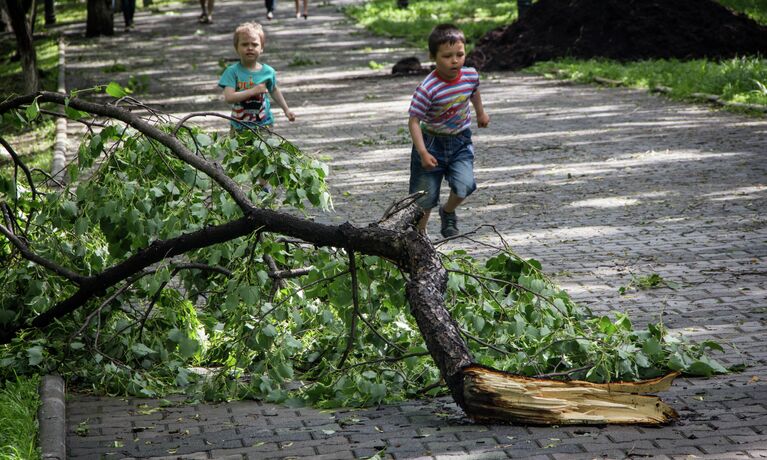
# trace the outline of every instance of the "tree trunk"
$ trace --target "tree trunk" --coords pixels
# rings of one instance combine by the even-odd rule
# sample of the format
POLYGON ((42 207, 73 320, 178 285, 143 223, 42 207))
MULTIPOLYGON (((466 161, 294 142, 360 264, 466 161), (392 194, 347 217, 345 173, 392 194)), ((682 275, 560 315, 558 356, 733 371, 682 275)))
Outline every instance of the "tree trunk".
POLYGON ((93 37, 103 35, 110 36, 114 34, 114 24, 111 0, 87 0, 87 12, 86 37, 93 37))
POLYGON ((39 90, 39 79, 36 61, 36 53, 33 41, 32 32, 26 19, 27 12, 21 0, 6 0, 6 4, 11 23, 17 43, 18 52, 20 57, 22 70, 25 82, 25 92, 33 92, 39 90))
POLYGON ((8 32, 12 31, 10 24, 10 19, 6 4, 6 0, 0 0, 0 32, 8 32))

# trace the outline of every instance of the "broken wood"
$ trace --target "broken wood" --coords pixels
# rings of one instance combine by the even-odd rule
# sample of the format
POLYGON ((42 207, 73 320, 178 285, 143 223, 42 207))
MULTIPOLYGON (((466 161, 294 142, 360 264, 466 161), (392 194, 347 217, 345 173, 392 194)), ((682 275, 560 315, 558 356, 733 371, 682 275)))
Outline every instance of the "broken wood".
POLYGON ((622 382, 599 384, 581 381, 566 382, 547 379, 538 379, 519 376, 478 365, 472 365, 463 369, 465 412, 477 422, 510 422, 539 425, 606 424, 644 424, 653 425, 667 423, 678 417, 676 411, 658 398, 644 393, 662 391, 668 388, 679 373, 675 372, 653 380, 634 382, 622 382))

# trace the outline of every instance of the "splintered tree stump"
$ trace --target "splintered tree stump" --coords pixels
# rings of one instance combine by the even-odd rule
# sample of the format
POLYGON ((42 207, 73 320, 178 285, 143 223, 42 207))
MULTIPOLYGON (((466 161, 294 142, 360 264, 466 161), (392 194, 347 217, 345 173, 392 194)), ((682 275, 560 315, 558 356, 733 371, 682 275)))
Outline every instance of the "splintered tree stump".
POLYGON ((464 409, 469 417, 479 422, 509 422, 538 425, 607 424, 664 424, 678 417, 677 412, 657 397, 643 394, 667 390, 678 373, 673 373, 656 379, 638 382, 620 382, 601 384, 579 381, 564 382, 548 379, 538 379, 519 376, 478 365, 472 365, 463 369, 464 409))

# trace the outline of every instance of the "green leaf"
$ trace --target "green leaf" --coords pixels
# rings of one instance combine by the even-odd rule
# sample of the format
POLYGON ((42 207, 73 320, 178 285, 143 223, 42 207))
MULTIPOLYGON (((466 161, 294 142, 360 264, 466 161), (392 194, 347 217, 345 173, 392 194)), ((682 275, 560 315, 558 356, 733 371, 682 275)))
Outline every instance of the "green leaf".
POLYGON ((699 360, 694 362, 684 369, 685 373, 696 376, 702 376, 709 377, 714 374, 714 370, 712 366, 704 362, 699 360))
POLYGON ((603 316, 599 318, 598 325, 601 331, 607 334, 611 334, 615 332, 616 328, 608 316, 603 316))
POLYGON ((131 349, 134 353, 140 357, 143 357, 152 354, 157 353, 152 349, 148 347, 142 343, 137 343, 132 346, 131 349))
POLYGON ((202 133, 197 135, 196 134, 195 139, 200 146, 205 147, 209 146, 213 144, 213 139, 209 135, 202 133))
POLYGON ((663 349, 659 342, 655 338, 651 337, 645 341, 642 347, 642 351, 648 356, 654 359, 657 359, 661 357, 663 353, 663 349))
POLYGON ((123 97, 127 95, 128 93, 121 85, 115 82, 111 82, 106 86, 105 91, 106 93, 111 96, 118 99, 123 97))
POLYGON ((645 354, 641 352, 638 352, 633 355, 634 360, 639 367, 649 368, 652 365, 645 354))
POLYGON ((724 348, 718 343, 710 340, 706 340, 701 343, 701 345, 702 349, 706 349, 706 348, 718 351, 724 353, 724 348))
POLYGON ((36 98, 29 106, 27 106, 25 113, 28 121, 32 121, 37 118, 38 115, 40 111, 40 109, 37 102, 36 98))
POLYGON ((27 349, 28 363, 32 366, 36 366, 40 364, 43 360, 43 347, 38 345, 39 346, 34 346, 27 349))
POLYGON ((198 341, 194 339, 187 336, 184 336, 179 343, 179 351, 183 357, 188 358, 193 357, 200 347, 200 345, 198 341))
POLYGON ((89 114, 85 112, 78 110, 75 109, 67 105, 65 107, 65 113, 67 117, 73 120, 80 120, 80 119, 89 117, 89 114))
POLYGON ((276 373, 284 380, 288 380, 292 379, 294 374, 292 366, 286 362, 280 362, 275 368, 276 373))
POLYGON ((277 331, 275 327, 271 324, 269 324, 262 329, 262 333, 268 337, 273 337, 277 335, 277 331))

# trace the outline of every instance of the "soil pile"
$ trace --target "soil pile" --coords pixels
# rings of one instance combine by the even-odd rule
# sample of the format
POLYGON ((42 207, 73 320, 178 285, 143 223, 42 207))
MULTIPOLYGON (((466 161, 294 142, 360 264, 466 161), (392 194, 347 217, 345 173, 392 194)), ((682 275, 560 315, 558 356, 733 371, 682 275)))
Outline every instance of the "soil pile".
POLYGON ((485 70, 513 70, 529 66, 535 62, 563 57, 591 58, 600 57, 623 61, 653 58, 675 58, 682 59, 707 58, 716 59, 747 55, 767 55, 767 28, 710 0, 540 0, 529 8, 521 20, 487 33, 478 43, 467 59, 467 64, 485 70))

